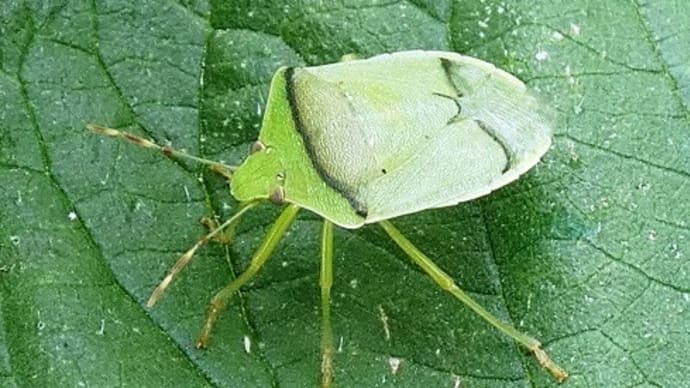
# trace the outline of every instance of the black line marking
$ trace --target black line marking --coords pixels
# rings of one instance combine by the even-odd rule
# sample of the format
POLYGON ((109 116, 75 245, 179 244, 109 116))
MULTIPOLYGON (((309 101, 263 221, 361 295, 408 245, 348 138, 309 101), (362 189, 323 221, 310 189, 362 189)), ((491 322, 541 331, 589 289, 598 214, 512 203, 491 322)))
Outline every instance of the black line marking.
POLYGON ((452 117, 447 121, 446 125, 450 125, 450 124, 461 121, 466 118, 461 117, 462 108, 462 104, 461 106, 459 99, 441 93, 435 92, 431 94, 441 97, 448 99, 449 99, 455 103, 458 109, 458 112, 452 117))
POLYGON ((448 120, 447 125, 457 122, 461 121, 464 119, 461 115, 462 111, 462 105, 460 100, 464 95, 463 91, 460 90, 456 84, 453 79, 452 70, 453 63, 449 59, 445 58, 439 58, 440 63, 444 73, 449 86, 452 88, 455 93, 455 96, 449 96, 445 94, 439 93, 432 93, 435 95, 450 99, 455 103, 458 109, 458 113, 452 117, 448 120))
POLYGON ((449 59, 445 58, 439 58, 441 65, 449 85, 451 86, 456 93, 457 98, 463 97, 464 93, 458 88, 453 79, 451 67, 454 65, 449 59))
POLYGON ((506 157, 506 164, 501 172, 504 173, 508 171, 515 163, 515 155, 511 149, 504 140, 499 137, 495 129, 484 122, 478 119, 474 119, 478 126, 490 136, 494 141, 500 145, 506 157))
MULTIPOLYGON (((456 98, 439 93, 433 93, 436 95, 443 97, 452 99, 456 104, 458 108, 458 112, 456 115, 449 119, 448 124, 456 123, 470 118, 461 116, 462 108, 460 100, 464 95, 463 91, 458 86, 454 81, 453 77, 452 68, 454 64, 452 61, 446 58, 439 58, 443 70, 447 80, 452 89, 456 92, 457 96, 456 98)), ((506 157, 506 164, 501 172, 504 173, 514 166, 516 157, 512 150, 505 141, 499 136, 497 131, 481 120, 475 118, 474 120, 481 129, 491 137, 494 141, 500 145, 506 157)), ((488 73, 485 81, 491 78, 492 73, 488 73)))
POLYGON ((298 131, 301 136, 308 155, 317 172, 327 185, 334 189, 346 199, 357 215, 366 218, 368 214, 368 210, 366 206, 356 198, 344 184, 331 176, 320 164, 311 139, 305 128, 298 106, 295 83, 295 67, 286 68, 285 74, 286 80, 286 92, 290 109, 298 131))

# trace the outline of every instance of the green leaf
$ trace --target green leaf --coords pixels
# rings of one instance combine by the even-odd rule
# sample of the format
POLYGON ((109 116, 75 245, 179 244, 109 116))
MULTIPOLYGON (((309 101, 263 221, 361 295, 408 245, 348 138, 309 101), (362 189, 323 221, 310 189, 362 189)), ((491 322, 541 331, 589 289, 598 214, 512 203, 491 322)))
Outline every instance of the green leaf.
MULTIPOLYGON (((267 203, 242 221, 232 246, 207 245, 172 286, 155 309, 144 308, 147 297, 176 259, 206 231, 197 221, 208 214, 224 218, 238 209, 222 179, 201 168, 84 131, 89 122, 124 128, 206 157, 238 164, 257 135, 271 75, 279 66, 335 62, 344 53, 367 55, 415 48, 452 50, 496 63, 541 91, 545 104, 553 107, 557 129, 553 148, 537 168, 515 183, 478 201, 409 216, 392 221, 493 312, 542 340, 551 356, 572 374, 566 386, 680 386, 690 374, 690 263, 687 259, 690 204, 690 21, 684 0, 648 2, 436 1, 251 1, 142 1, 79 1, 23 2, 10 0, 0 12, 0 386, 317 386, 319 375, 319 219, 304 211, 262 274, 237 297, 222 316, 208 351, 193 348, 209 298, 243 268, 279 209, 267 203)), ((374 225, 354 231, 337 230, 333 310, 336 341, 336 384, 340 387, 402 386, 557 386, 532 357, 437 288, 374 225), (401 360, 396 374, 389 365, 393 359, 401 360), (391 335, 385 336, 384 315, 391 335)))

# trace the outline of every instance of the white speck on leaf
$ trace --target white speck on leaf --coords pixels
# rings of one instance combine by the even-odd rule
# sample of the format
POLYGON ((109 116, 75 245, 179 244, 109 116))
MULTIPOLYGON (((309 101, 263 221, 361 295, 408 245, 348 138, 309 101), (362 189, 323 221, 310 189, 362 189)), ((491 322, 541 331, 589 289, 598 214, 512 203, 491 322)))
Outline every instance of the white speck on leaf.
MULTIPOLYGON (((101 185, 106 185, 109 179, 109 177, 110 173, 106 173, 105 177, 103 178, 105 179, 100 180, 101 185)), ((119 161, 119 158, 118 159, 119 161)))
POLYGON ((570 26, 570 31, 573 36, 577 36, 579 35, 581 30, 579 26, 577 24, 571 23, 570 26))
POLYGON ((243 339, 243 343, 244 349, 247 354, 250 354, 251 352, 251 348, 252 344, 251 340, 249 336, 245 335, 243 339))
POLYGON ((568 153, 571 159, 575 162, 579 160, 579 156, 576 151, 576 146, 574 142, 570 140, 566 142, 566 147, 568 151, 568 153))
POLYGON ((563 39, 564 38, 562 34, 560 32, 556 31, 554 31, 552 35, 553 39, 557 41, 559 41, 563 39))
POLYGON ((379 313, 379 317, 383 325, 384 332, 384 336, 387 342, 388 341, 389 341, 391 337, 390 328, 388 322, 389 319, 381 305, 378 306, 379 313))
MULTIPOLYGON (((680 251, 678 244, 677 243, 673 243, 670 247, 670 251, 675 254, 674 255, 673 257, 676 259, 679 259, 683 257, 683 253, 681 249, 680 251)), ((687 295, 689 294, 685 294, 683 295, 687 295)))
POLYGON ((548 60, 550 56, 549 57, 549 53, 544 50, 539 50, 535 55, 536 60, 541 62, 542 61, 548 60))
POLYGON ((71 221, 75 221, 77 219, 77 215, 76 212, 72 211, 71 210, 68 214, 68 219, 71 221))
POLYGON ((13 245, 18 246, 20 245, 21 239, 19 236, 13 235, 14 236, 10 236, 9 238, 13 245))
POLYGON ((572 75, 571 69, 569 65, 566 65, 565 70, 565 74, 570 85, 574 85, 576 82, 576 80, 572 75))
POLYGON ((453 388, 460 388, 464 385, 462 385, 462 381, 460 377, 460 376, 455 375, 454 377, 454 381, 453 388))
POLYGON ((101 318, 99 330, 97 331, 97 335, 102 336, 104 335, 105 324, 105 320, 101 318))
POLYGON ((657 239, 657 232, 655 230, 651 230, 648 236, 649 240, 654 241, 657 239))
POLYGON ((401 359, 394 357, 392 357, 388 360, 391 371, 391 373, 395 375, 399 369, 402 361, 401 360, 401 359))

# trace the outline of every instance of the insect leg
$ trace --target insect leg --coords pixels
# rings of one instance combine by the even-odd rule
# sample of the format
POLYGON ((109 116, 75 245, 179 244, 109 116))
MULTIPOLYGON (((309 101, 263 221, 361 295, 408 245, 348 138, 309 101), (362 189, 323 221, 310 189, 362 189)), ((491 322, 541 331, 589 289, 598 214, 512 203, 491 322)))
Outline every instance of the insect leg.
POLYGON ((191 260, 198 249, 210 240, 214 238, 226 228, 235 224, 240 219, 241 215, 258 204, 258 202, 248 202, 242 206, 240 210, 225 222, 200 239, 194 246, 182 255, 171 269, 168 275, 161 282, 152 293, 147 303, 149 308, 154 306, 177 275, 191 260))
MULTIPOLYGON (((224 245, 230 244, 234 239, 236 227, 239 223, 241 216, 245 211, 245 207, 250 206, 252 207, 258 203, 255 202, 246 202, 240 204, 239 214, 233 215, 234 220, 226 227, 224 227, 222 233, 214 235, 211 239, 214 241, 224 245)), ((214 231, 219 228, 217 221, 211 217, 204 217, 199 221, 203 225, 210 231, 214 231)))
POLYGON ((568 377, 568 373, 552 361, 547 354, 541 347, 541 343, 537 340, 525 334, 520 332, 512 326, 502 321, 487 310, 458 287, 454 280, 446 273, 441 269, 429 258, 417 248, 396 228, 388 221, 381 221, 380 224, 387 233, 402 250, 417 264, 443 289, 447 291, 458 299, 492 325, 505 334, 509 336, 533 352, 541 365, 545 368, 560 382, 564 381, 568 377))
POLYGON ((322 234, 322 254, 320 279, 322 312, 321 327, 321 352, 322 356, 321 371, 321 388, 330 388, 333 380, 333 358, 335 351, 333 343, 333 338, 330 314, 330 297, 331 287, 333 283, 333 237, 334 235, 332 222, 324 219, 322 234))
POLYGON ((236 170, 239 167, 235 166, 229 166, 223 167, 226 165, 213 164, 211 165, 210 166, 210 170, 215 173, 223 177, 229 182, 232 178, 232 171, 236 170))
POLYGON ((209 165, 215 171, 229 178, 231 172, 236 170, 238 167, 227 165, 222 163, 199 157, 172 148, 168 146, 162 146, 154 142, 128 132, 118 130, 93 124, 86 124, 87 129, 95 133, 126 140, 134 144, 142 147, 156 150, 166 155, 178 158, 191 160, 205 165, 209 165))
POLYGON ((255 252, 248 268, 239 276, 221 290, 211 299, 206 321, 196 345, 199 348, 207 348, 212 329, 219 315, 227 305, 230 299, 239 289, 256 275, 268 259, 294 220, 300 208, 293 204, 289 204, 283 211, 266 235, 261 245, 255 252))
MULTIPOLYGON (((234 234, 234 228, 227 228, 224 232, 217 235, 212 239, 214 241, 224 245, 228 245, 231 241, 234 234)), ((200 219, 200 223, 210 231, 216 230, 219 226, 218 222, 211 216, 205 216, 200 219)), ((232 226, 236 226, 237 222, 232 225, 232 226)))

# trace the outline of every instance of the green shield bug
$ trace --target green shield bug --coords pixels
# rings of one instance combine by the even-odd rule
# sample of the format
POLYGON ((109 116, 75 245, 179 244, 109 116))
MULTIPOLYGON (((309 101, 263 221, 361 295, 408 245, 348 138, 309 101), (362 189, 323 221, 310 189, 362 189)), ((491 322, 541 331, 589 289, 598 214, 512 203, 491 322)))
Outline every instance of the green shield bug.
POLYGON ((125 139, 140 146, 156 149, 170 156, 192 159, 222 172, 230 179, 231 193, 242 205, 236 214, 201 239, 183 255, 151 295, 148 305, 153 306, 178 273, 192 258, 197 249, 229 227, 260 201, 267 200, 286 205, 255 253, 248 268, 212 298, 197 346, 207 347, 214 323, 233 295, 257 273, 270 256, 301 208, 309 210, 323 217, 321 270, 321 385, 326 388, 332 385, 334 348, 330 320, 330 291, 333 280, 333 225, 351 229, 377 222, 399 247, 439 285, 495 327, 533 352, 540 363, 560 382, 567 378, 567 373, 553 362, 542 348, 540 342, 498 319, 459 288, 449 276, 396 229, 388 219, 429 209, 450 206, 482 196, 516 179, 536 164, 551 144, 551 129, 535 99, 518 79, 484 61, 450 52, 408 51, 312 67, 283 67, 273 77, 261 130, 249 156, 238 168, 190 155, 119 130, 93 125, 87 127, 94 132, 125 139))

